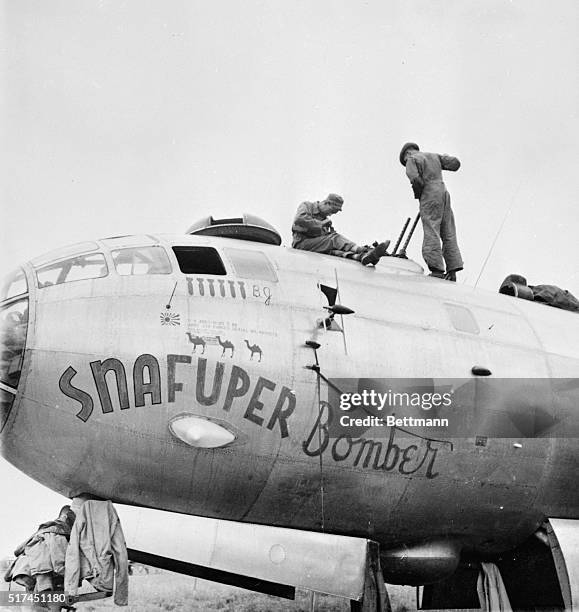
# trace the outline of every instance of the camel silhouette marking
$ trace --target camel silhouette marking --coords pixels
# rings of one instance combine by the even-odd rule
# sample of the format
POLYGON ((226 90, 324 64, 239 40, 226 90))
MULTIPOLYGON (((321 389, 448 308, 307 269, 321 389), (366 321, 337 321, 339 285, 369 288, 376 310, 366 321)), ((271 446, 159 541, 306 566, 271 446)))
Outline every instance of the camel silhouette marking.
POLYGON ((201 354, 204 354, 205 350, 206 344, 205 340, 202 337, 198 336, 193 336, 190 332, 186 332, 186 336, 187 335, 189 340, 193 345, 193 353, 197 352, 196 351, 197 346, 202 346, 203 350, 201 354))
POLYGON ((251 353, 250 360, 252 360, 255 353, 259 355, 259 361, 261 361, 262 355, 262 350, 258 345, 254 344, 255 345, 250 345, 247 339, 245 339, 245 342, 247 346, 251 353))
POLYGON ((220 336, 216 336, 216 338, 219 344, 222 348, 222 352, 221 356, 222 358, 225 354, 226 350, 230 349, 231 353, 230 357, 232 358, 233 357, 235 348, 232 342, 228 341, 229 340, 222 341, 220 336))

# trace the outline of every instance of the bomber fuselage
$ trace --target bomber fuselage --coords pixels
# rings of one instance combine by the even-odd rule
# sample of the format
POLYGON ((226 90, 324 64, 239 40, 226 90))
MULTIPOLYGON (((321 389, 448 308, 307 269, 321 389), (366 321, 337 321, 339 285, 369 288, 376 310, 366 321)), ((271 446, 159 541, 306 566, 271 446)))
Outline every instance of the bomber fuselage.
POLYGON ((458 539, 466 548, 494 551, 512 547, 533 532, 545 517, 579 518, 579 499, 575 490, 579 465, 577 391, 571 382, 579 370, 579 317, 571 313, 426 277, 415 263, 388 257, 374 270, 346 260, 256 243, 208 237, 146 236, 101 240, 36 260, 23 266, 26 280, 4 300, 4 353, 2 388, 2 453, 11 463, 40 482, 71 498, 82 493, 126 503, 209 517, 370 537, 389 547, 441 537, 458 539), (425 394, 441 397, 429 406, 420 401, 401 407, 386 406, 387 393, 425 394), (352 411, 340 407, 340 396, 368 398, 372 389, 383 402, 352 411), (328 320, 328 297, 336 290, 336 301, 356 312, 328 320))

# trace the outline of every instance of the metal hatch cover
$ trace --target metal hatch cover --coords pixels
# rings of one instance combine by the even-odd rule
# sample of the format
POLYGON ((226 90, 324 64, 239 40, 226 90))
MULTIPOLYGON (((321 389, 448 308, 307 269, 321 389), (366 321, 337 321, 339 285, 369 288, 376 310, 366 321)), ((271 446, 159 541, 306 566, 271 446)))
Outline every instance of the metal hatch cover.
POLYGON ((211 216, 204 217, 195 222, 187 231, 186 234, 199 235, 209 235, 251 241, 267 244, 277 245, 281 245, 282 240, 278 231, 271 225, 261 218, 251 214, 243 213, 241 217, 233 218, 215 219, 211 216))

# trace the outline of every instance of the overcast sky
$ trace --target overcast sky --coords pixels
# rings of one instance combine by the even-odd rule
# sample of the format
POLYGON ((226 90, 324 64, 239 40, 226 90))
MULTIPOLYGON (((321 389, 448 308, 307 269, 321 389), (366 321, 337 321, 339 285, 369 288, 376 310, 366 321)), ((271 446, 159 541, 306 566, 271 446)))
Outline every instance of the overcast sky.
MULTIPOLYGON (((114 235, 162 232, 182 233, 198 217, 255 213, 275 225, 288 245, 293 214, 300 201, 321 199, 330 191, 343 194, 346 206, 333 225, 360 244, 386 238, 395 239, 406 217, 416 215, 416 204, 398 156, 402 143, 413 139, 424 150, 456 155, 463 163, 459 172, 444 176, 452 198, 465 268, 458 281, 474 285, 504 217, 508 215, 478 286, 495 291, 506 273, 522 273, 532 282, 557 284, 579 295, 577 165, 579 89, 579 5, 578 1, 434 0, 268 0, 220 1, 80 0, 4 0, 0 17, 0 168, 0 274, 21 262, 65 244, 114 235)), ((0 558, 39 524, 56 513, 61 500, 0 460, 0 486, 9 493, 0 508, 0 558)), ((420 263, 421 230, 408 251, 420 263)))

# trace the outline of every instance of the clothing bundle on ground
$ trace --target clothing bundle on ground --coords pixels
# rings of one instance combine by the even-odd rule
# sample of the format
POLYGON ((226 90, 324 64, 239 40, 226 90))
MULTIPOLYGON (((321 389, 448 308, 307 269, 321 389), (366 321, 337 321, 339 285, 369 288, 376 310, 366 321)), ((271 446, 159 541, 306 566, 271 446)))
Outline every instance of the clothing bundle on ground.
POLYGON ((69 506, 64 506, 58 519, 40 524, 36 532, 14 550, 15 559, 4 577, 7 582, 14 581, 30 590, 34 589, 38 591, 53 589, 57 586, 59 581, 64 575, 65 556, 74 516, 70 511, 69 506))
POLYGON ((76 517, 67 505, 56 520, 41 524, 35 533, 15 550, 15 559, 5 576, 7 582, 14 581, 31 591, 62 590, 71 595, 77 595, 80 586, 85 578, 98 592, 114 593, 115 605, 128 605, 128 562, 126 544, 118 516, 111 502, 88 500, 77 510, 76 517))

